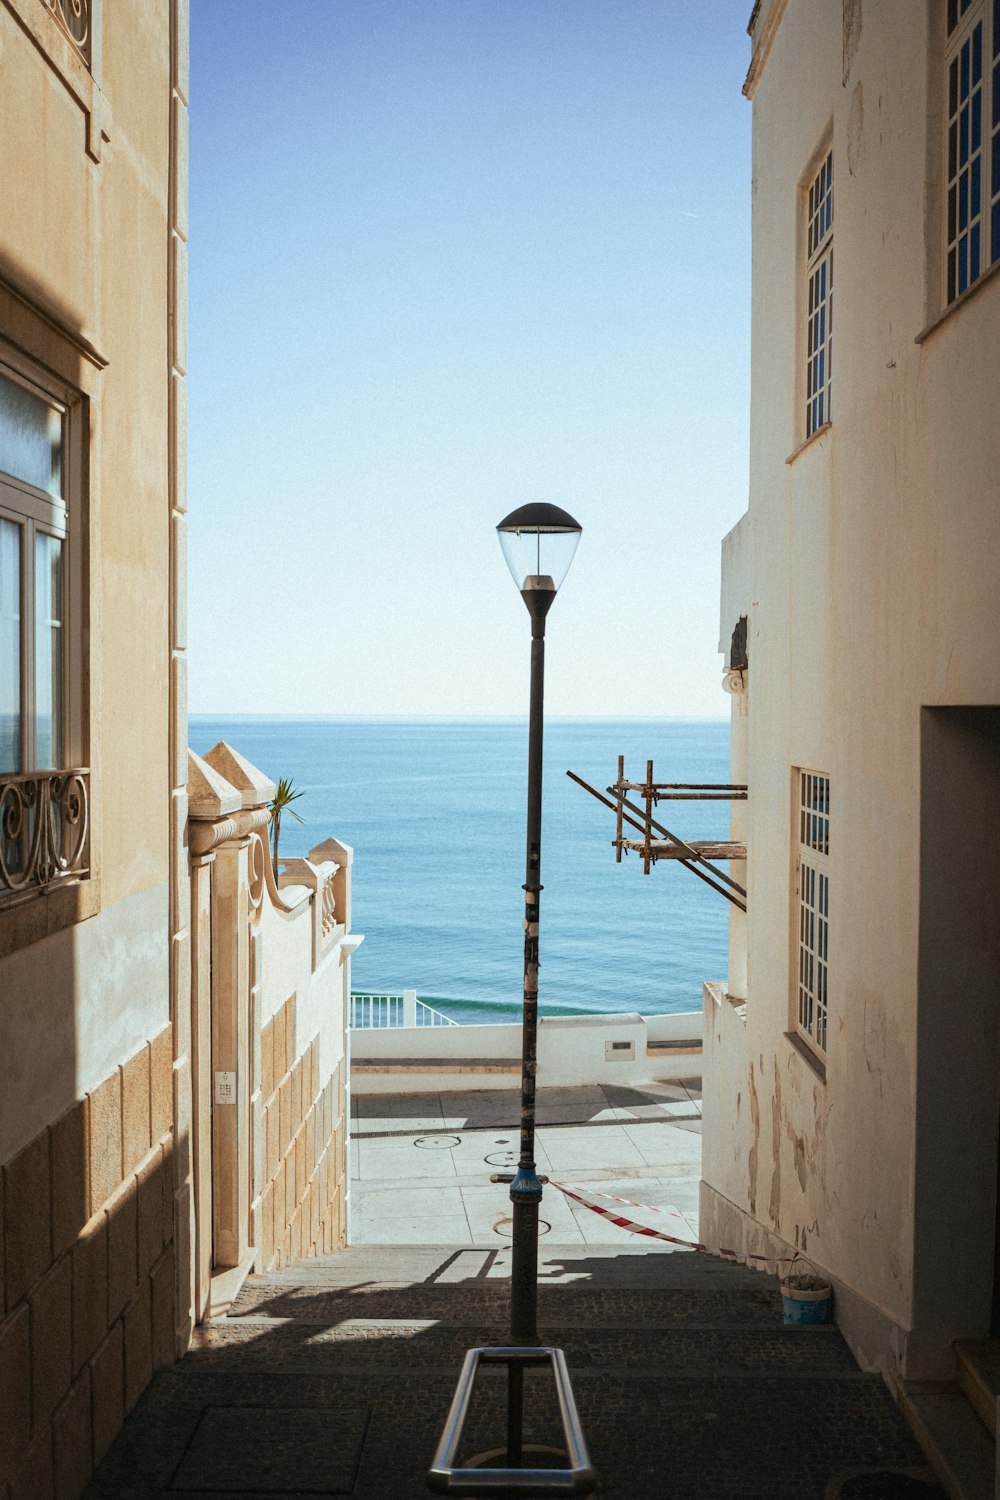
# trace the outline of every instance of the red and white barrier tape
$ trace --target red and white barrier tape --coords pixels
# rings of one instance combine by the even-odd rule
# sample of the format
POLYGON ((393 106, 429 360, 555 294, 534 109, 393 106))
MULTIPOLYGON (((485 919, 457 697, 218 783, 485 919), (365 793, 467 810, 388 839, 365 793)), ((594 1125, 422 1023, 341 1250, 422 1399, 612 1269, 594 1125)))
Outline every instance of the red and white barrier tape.
MULTIPOLYGON (((762 1263, 760 1267, 787 1265, 805 1259, 798 1250, 791 1256, 777 1257, 738 1251, 722 1247, 712 1247, 700 1242, 677 1238, 662 1231, 642 1225, 595 1203, 563 1184, 551 1179, 550 1183, 566 1196, 630 1233, 653 1238, 687 1249, 720 1257, 730 1261, 762 1263)), ((648 1213, 666 1214, 687 1223, 682 1214, 672 1208, 662 1209, 637 1203, 590 1189, 590 1196, 640 1209, 648 1213)))

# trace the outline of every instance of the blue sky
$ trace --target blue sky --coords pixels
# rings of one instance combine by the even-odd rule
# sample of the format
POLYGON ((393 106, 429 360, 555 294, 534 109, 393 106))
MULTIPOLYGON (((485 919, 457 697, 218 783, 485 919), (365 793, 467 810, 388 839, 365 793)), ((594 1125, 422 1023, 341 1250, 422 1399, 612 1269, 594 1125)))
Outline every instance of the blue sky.
POLYGON ((191 711, 198 712, 514 715, 526 710, 528 621, 495 542, 495 522, 525 500, 552 500, 575 513, 585 530, 573 568, 549 619, 548 711, 589 716, 725 716, 717 617, 720 538, 745 509, 749 402, 750 107, 739 93, 748 59, 747 0, 290 0, 286 4, 192 0, 189 405, 191 711))

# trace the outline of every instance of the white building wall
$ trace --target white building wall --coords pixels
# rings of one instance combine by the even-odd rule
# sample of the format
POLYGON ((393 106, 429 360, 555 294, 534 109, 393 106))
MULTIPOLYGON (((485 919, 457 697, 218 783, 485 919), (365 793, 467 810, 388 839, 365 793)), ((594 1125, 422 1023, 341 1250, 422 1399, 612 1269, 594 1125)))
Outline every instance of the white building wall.
MULTIPOLYGON (((996 1072, 972 1111, 980 1133, 976 1171, 963 1171, 955 1111, 917 1051, 921 861, 936 858, 946 883, 959 851, 921 849, 921 710, 927 706, 1000 702, 1000 668, 992 621, 1000 574, 1000 424, 996 419, 1000 321, 1000 278, 987 282, 918 343, 940 309, 942 6, 900 0, 861 6, 795 0, 761 7, 758 41, 771 13, 784 12, 755 88, 749 634, 749 1001, 745 1017, 706 1000, 704 1237, 767 1238, 802 1247, 837 1281, 841 1321, 864 1360, 916 1374, 947 1374, 950 1358, 940 1291, 914 1279, 924 1248, 961 1218, 964 1236, 950 1244, 951 1274, 960 1285, 978 1265, 978 1304, 956 1307, 950 1333, 985 1332, 982 1253, 992 1246, 996 1161, 996 1072), (792 767, 818 768, 831 776, 830 1030, 825 1082, 792 1043, 792 767), (804 447, 803 186, 830 141, 834 150, 834 426, 804 447), (923 1138, 943 1132, 956 1143, 919 1178, 920 1201, 939 1206, 914 1219, 923 1138), (925 1332, 924 1301, 935 1303, 938 1332, 925 1332), (965 1200, 976 1191, 982 1208, 970 1217, 965 1200)), ((996 1018, 982 1014, 978 1043, 996 1060, 996 1018)))

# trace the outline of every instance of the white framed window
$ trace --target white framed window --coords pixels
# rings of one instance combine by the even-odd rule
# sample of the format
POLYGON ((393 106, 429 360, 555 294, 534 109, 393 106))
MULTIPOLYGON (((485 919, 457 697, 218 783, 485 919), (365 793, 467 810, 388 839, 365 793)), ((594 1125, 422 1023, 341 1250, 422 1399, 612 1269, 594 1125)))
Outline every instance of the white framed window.
POLYGON ((1000 259, 1000 0, 947 0, 947 39, 945 55, 946 124, 945 139, 946 224, 945 235, 945 301, 948 305, 972 286, 989 266, 1000 259))
POLYGON ((796 771, 797 782, 796 859, 795 1023, 798 1034, 822 1054, 826 1055, 828 1035, 828 966, 830 807, 830 777, 824 773, 803 768, 796 771))
POLYGON ((833 150, 827 152, 807 191, 806 212, 806 438, 831 420, 833 307, 833 150))
POLYGON ((64 497, 65 407, 0 365, 0 771, 14 772, 61 769, 64 764, 67 674, 65 616, 66 594, 67 505, 64 497))
POLYGON ((89 855, 89 790, 84 755, 83 559, 82 400, 19 357, 0 349, 0 902, 39 889, 64 876, 86 874, 89 855))

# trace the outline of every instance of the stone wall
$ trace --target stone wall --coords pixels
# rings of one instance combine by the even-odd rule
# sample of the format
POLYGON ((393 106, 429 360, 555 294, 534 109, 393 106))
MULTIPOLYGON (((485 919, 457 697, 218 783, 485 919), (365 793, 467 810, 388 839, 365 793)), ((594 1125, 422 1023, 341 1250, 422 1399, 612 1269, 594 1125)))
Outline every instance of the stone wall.
POLYGON ((304 1048, 297 1034, 296 998, 292 995, 262 1029, 261 1040, 264 1152, 263 1191, 253 1208, 256 1219, 254 1242, 260 1249, 260 1268, 277 1269, 301 1258, 328 1253, 344 1246, 346 1229, 343 1208, 345 1189, 345 1071, 342 1058, 325 1081, 320 1076, 320 1039, 317 1033, 304 1048))
POLYGON ((0 1205, 0 1282, 3 1318, 0 1328, 0 1492, 14 1500, 38 1500, 47 1495, 76 1496, 83 1488, 154 1372, 175 1358, 175 1295, 172 1060, 172 1031, 168 1026, 3 1166, 0 1205))

